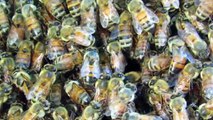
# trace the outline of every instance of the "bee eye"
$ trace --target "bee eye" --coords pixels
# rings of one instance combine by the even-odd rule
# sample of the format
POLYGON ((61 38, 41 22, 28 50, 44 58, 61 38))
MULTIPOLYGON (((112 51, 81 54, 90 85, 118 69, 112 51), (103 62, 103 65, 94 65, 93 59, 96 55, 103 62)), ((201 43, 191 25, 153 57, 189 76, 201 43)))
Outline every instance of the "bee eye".
POLYGON ((27 53, 28 51, 25 47, 22 51, 23 53, 27 53))
POLYGON ((10 94, 11 90, 11 88, 5 88, 4 91, 4 93, 9 94, 10 94))
POLYGON ((107 7, 108 5, 108 3, 105 3, 104 6, 107 7))
POLYGON ((210 29, 213 30, 213 23, 211 24, 210 25, 210 29))
POLYGON ((190 3, 186 3, 186 5, 185 3, 183 7, 186 9, 190 7, 191 6, 190 3))
POLYGON ((122 75, 123 74, 118 74, 118 78, 119 76, 121 79, 122 75))
POLYGON ((153 90, 149 90, 150 95, 151 94, 155 92, 153 90))
POLYGON ((45 41, 45 45, 48 45, 49 43, 49 41, 45 41))
POLYGON ((60 26, 60 22, 56 21, 56 23, 55 21, 53 25, 56 26, 60 26))
POLYGON ((152 86, 157 82, 155 80, 151 80, 149 84, 151 86, 152 86))
POLYGON ((90 7, 91 7, 90 5, 87 9, 86 7, 86 11, 90 11, 90 7))
POLYGON ((135 11, 139 13, 140 11, 140 9, 138 9, 135 11))
POLYGON ((58 31, 55 33, 59 36, 60 35, 60 31, 58 31))

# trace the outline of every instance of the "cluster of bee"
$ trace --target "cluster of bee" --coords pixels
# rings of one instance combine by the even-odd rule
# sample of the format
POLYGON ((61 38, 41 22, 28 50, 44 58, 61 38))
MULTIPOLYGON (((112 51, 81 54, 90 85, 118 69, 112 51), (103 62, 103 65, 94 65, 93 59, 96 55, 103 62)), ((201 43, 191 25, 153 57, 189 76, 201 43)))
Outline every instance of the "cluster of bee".
POLYGON ((0 119, 7 120, 104 120, 112 119, 117 120, 188 120, 213 119, 213 4, 213 0, 0 0, 0 119))

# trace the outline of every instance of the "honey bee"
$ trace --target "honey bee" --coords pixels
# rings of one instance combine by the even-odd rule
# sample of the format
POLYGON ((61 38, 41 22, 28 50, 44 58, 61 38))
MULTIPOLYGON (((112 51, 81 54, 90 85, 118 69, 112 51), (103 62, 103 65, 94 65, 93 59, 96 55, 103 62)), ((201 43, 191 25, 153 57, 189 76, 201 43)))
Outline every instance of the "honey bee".
POLYGON ((46 64, 42 70, 41 71, 39 75, 38 79, 35 84, 34 83, 30 90, 28 95, 26 96, 27 100, 39 100, 46 99, 47 95, 49 94, 52 84, 55 82, 56 78, 56 70, 54 66, 49 64, 46 64))
POLYGON ((23 114, 23 106, 20 104, 16 104, 18 103, 11 105, 11 106, 8 112, 7 116, 7 120, 19 120, 21 117, 22 112, 23 114))
POLYGON ((62 96, 61 93, 62 95, 62 88, 60 84, 55 84, 51 86, 51 88, 49 96, 50 102, 54 104, 55 105, 60 105, 62 96))
POLYGON ((100 56, 100 62, 101 72, 104 76, 105 75, 111 76, 112 74, 112 69, 110 65, 110 58, 108 54, 105 49, 101 49, 99 50, 100 56))
POLYGON ((0 94, 1 92, 0 97, 0 108, 2 108, 2 106, 9 98, 9 97, 12 92, 13 88, 10 84, 5 83, 1 83, 0 86, 0 94))
POLYGON ((162 120, 162 118, 158 116, 152 115, 140 114, 136 112, 127 112, 123 114, 122 119, 123 120, 162 120))
POLYGON ((161 53, 163 54, 153 56, 151 57, 148 63, 148 69, 153 72, 160 72, 166 70, 168 67, 169 69, 169 67, 171 60, 170 56, 164 53, 161 53))
POLYGON ((54 120, 69 120, 69 117, 67 109, 64 107, 58 107, 53 111, 52 116, 54 120))
POLYGON ((11 50, 12 51, 17 51, 18 49, 19 43, 23 40, 24 40, 25 35, 25 31, 23 27, 17 27, 13 25, 13 27, 12 25, 8 35, 7 40, 7 49, 11 50))
POLYGON ((15 87, 18 87, 22 92, 23 90, 23 92, 25 95, 26 97, 29 93, 30 86, 31 88, 33 84, 31 80, 33 79, 31 77, 26 71, 22 70, 18 70, 20 71, 15 71, 13 74, 13 78, 14 78, 12 82, 17 86, 15 87))
POLYGON ((81 53, 79 52, 81 51, 75 50, 69 53, 67 53, 61 56, 57 57, 55 61, 54 60, 54 64, 57 70, 60 71, 72 70, 74 67, 81 64, 83 60, 83 57, 81 53))
POLYGON ((33 51, 32 58, 32 64, 31 69, 35 71, 40 71, 40 70, 42 66, 45 52, 45 47, 43 43, 39 42, 37 42, 37 45, 36 43, 35 47, 33 51))
POLYGON ((168 11, 174 9, 179 9, 180 3, 180 1, 178 0, 160 0, 160 1, 162 5, 164 10, 168 11))
POLYGON ((9 82, 11 81, 11 77, 9 76, 11 76, 13 71, 15 68, 15 62, 13 58, 11 53, 7 52, 4 52, 0 53, 0 69, 3 73, 4 74, 3 77, 4 75, 4 80, 5 82, 9 82))
POLYGON ((47 47, 46 51, 48 59, 53 60, 57 59, 55 58, 62 55, 65 54, 66 50, 65 49, 65 45, 64 45, 62 40, 58 37, 60 30, 61 25, 60 22, 56 21, 52 21, 49 25, 48 34, 47 32, 49 40, 45 43, 47 43, 47 47))
POLYGON ((196 14, 197 17, 201 20, 205 20, 211 16, 213 15, 213 5, 212 7, 213 1, 211 0, 203 0, 201 1, 200 2, 200 3, 197 9, 195 14, 196 14))
POLYGON ((39 102, 35 102, 37 103, 33 103, 30 107, 25 113, 21 119, 22 120, 36 120, 37 118, 41 118, 45 116, 45 113, 43 105, 39 102))
POLYGON ((143 83, 147 84, 148 82, 148 80, 149 82, 152 77, 152 73, 149 69, 147 64, 149 60, 150 59, 148 55, 146 55, 145 57, 144 55, 144 59, 143 62, 140 63, 140 67, 142 71, 141 72, 141 79, 142 83, 143 83))
POLYGON ((153 40, 156 48, 158 50, 162 50, 166 46, 169 35, 169 27, 168 27, 170 23, 170 15, 169 17, 168 13, 164 13, 158 12, 157 15, 159 19, 159 22, 156 24, 154 36, 153 40))
POLYGON ((76 27, 65 25, 67 26, 63 26, 60 32, 61 34, 61 36, 62 40, 66 41, 70 41, 70 40, 77 44, 81 45, 82 46, 87 46, 85 47, 92 46, 95 42, 95 38, 89 33, 81 27, 76 27))
POLYGON ((23 6, 21 10, 22 12, 23 18, 24 16, 25 25, 29 34, 32 39, 37 40, 41 39, 43 36, 43 31, 41 27, 41 25, 37 16, 35 13, 37 10, 36 6, 35 6, 32 4, 27 4, 23 6))
POLYGON ((32 50, 34 46, 33 42, 28 40, 24 40, 26 41, 21 41, 21 42, 18 47, 18 51, 17 53, 15 63, 16 61, 16 67, 19 68, 26 69, 30 67, 31 62, 32 50))
POLYGON ((127 11, 124 11, 120 16, 120 22, 118 26, 119 31, 118 38, 119 43, 122 49, 127 50, 129 49, 129 51, 132 46, 133 38, 132 22, 132 18, 131 14, 127 11))
POLYGON ((111 116, 112 119, 121 118, 124 113, 128 111, 130 111, 134 109, 135 109, 133 104, 132 106, 132 103, 135 97, 135 93, 137 90, 135 85, 130 83, 127 83, 126 85, 120 88, 121 89, 117 91, 117 96, 115 96, 111 95, 110 97, 109 108, 111 116))
POLYGON ((111 65, 114 70, 114 72, 124 72, 125 68, 127 64, 126 59, 123 53, 122 52, 121 47, 118 41, 114 41, 116 42, 112 42, 108 44, 107 49, 107 50, 110 54, 111 61, 111 65))
POLYGON ((97 2, 99 9, 99 14, 101 26, 104 28, 108 28, 109 31, 112 31, 113 27, 111 27, 115 24, 118 24, 120 20, 119 17, 119 15, 115 7, 112 2, 114 1, 112 0, 97 0, 97 2))
POLYGON ((169 93, 169 87, 168 83, 164 80, 160 79, 158 79, 155 77, 150 80, 152 81, 149 81, 149 86, 151 89, 150 93, 149 94, 149 101, 153 106, 157 114, 160 115, 163 119, 168 120, 169 120, 168 112, 166 108, 168 107, 167 104, 168 100, 169 101, 172 94, 169 93))
POLYGON ((83 82, 84 84, 89 86, 93 86, 97 80, 100 76, 101 75, 100 62, 100 57, 98 53, 98 50, 96 48, 92 47, 90 48, 88 48, 84 55, 84 60, 81 68, 80 75, 80 76, 83 80, 83 82))
POLYGON ((148 32, 144 32, 140 35, 137 35, 136 39, 135 37, 136 41, 135 46, 134 46, 132 54, 133 58, 137 59, 138 60, 142 60, 146 54, 149 47, 149 42, 152 37, 152 34, 148 32))
POLYGON ((178 21, 180 22, 176 22, 176 26, 178 30, 178 34, 185 42, 187 46, 188 47, 189 47, 193 54, 197 57, 201 59, 205 59, 206 58, 209 56, 209 51, 207 45, 205 41, 201 39, 199 35, 193 26, 188 22, 184 22, 178 21))
POLYGON ((194 63, 195 61, 195 59, 193 57, 188 51, 185 45, 185 42, 177 36, 172 36, 174 37, 170 37, 168 41, 169 50, 172 54, 172 61, 169 68, 169 72, 170 74, 174 74, 179 72, 184 68, 187 63, 187 61, 191 61, 189 62, 194 63))
POLYGON ((9 31, 10 27, 10 25, 7 13, 8 11, 7 12, 8 8, 6 7, 8 7, 7 2, 5 0, 1 0, 3 1, 0 1, 0 14, 1 18, 0 21, 0 38, 2 38, 6 36, 9 31))
POLYGON ((206 27, 207 25, 205 23, 198 20, 197 21, 197 17, 194 13, 195 10, 196 12, 196 8, 197 8, 194 2, 195 1, 187 1, 187 2, 185 1, 183 5, 183 12, 187 20, 189 20, 192 25, 200 32, 205 35, 208 34, 208 28, 206 27))
POLYGON ((113 77, 109 80, 108 85, 108 87, 107 88, 109 92, 109 94, 111 98, 116 97, 120 88, 124 87, 124 82, 122 78, 117 77, 113 77))
POLYGON ((95 88, 96 92, 95 90, 94 100, 101 103, 103 107, 104 106, 107 104, 108 96, 108 84, 110 77, 106 75, 102 75, 100 78, 100 79, 97 80, 95 84, 95 88))
MULTIPOLYGON (((55 20, 55 18, 52 14, 54 13, 50 13, 46 8, 44 4, 39 4, 39 7, 38 7, 40 14, 41 17, 42 15, 41 19, 43 26, 46 27, 47 27, 49 23, 55 20)), ((45 30, 46 28, 43 29, 45 30)))
POLYGON ((47 45, 48 43, 46 51, 48 59, 50 60, 54 60, 58 57, 66 53, 65 46, 63 43, 64 42, 59 39, 49 39, 51 40, 47 41, 47 45))
POLYGON ((169 105, 172 111, 173 116, 173 120, 189 120, 189 119, 186 108, 187 106, 186 100, 184 98, 180 97, 176 97, 172 99, 171 100, 169 105))
POLYGON ((95 0, 82 0, 81 5, 81 26, 85 29, 86 29, 87 32, 91 34, 95 33, 96 29, 96 13, 95 8, 96 10, 96 4, 95 0))
POLYGON ((102 113, 101 104, 96 101, 93 101, 89 104, 91 105, 89 105, 84 109, 81 117, 80 120, 101 120, 102 117, 104 117, 100 114, 102 113))
MULTIPOLYGON (((124 76, 123 74, 119 73, 114 73, 112 78, 109 80, 107 88, 108 92, 108 98, 109 96, 108 101, 109 99, 108 103, 111 103, 112 108, 113 106, 116 107, 114 106, 115 104, 116 106, 115 99, 119 100, 117 101, 116 102, 120 103, 119 102, 120 100, 118 99, 118 95, 119 89, 120 89, 125 86, 124 82, 122 78, 119 77, 124 76), (118 75, 115 75, 116 74, 118 75)), ((117 111, 124 109, 124 110, 126 109, 126 105, 123 103, 122 103, 117 106, 119 109, 119 105, 122 107, 117 111)))
POLYGON ((212 107, 213 103, 213 99, 209 99, 211 100, 207 101, 207 103, 204 103, 199 106, 198 110, 197 110, 199 114, 202 118, 208 120, 206 119, 211 119, 213 116, 213 112, 212 107))
POLYGON ((61 0, 40 0, 44 5, 50 14, 52 14, 52 17, 53 15, 56 19, 61 20, 62 20, 62 19, 66 14, 65 8, 61 0))
POLYGON ((91 100, 91 98, 87 92, 80 84, 78 81, 68 81, 67 83, 66 81, 64 88, 69 97, 70 97, 71 101, 73 101, 73 102, 78 104, 81 105, 85 106, 89 104, 91 100))
POLYGON ((206 67, 204 68, 203 68, 200 74, 200 75, 202 79, 202 87, 203 97, 207 100, 213 99, 213 93, 212 88, 213 90, 212 83, 213 85, 212 79, 213 81, 212 77, 213 73, 212 75, 213 71, 213 67, 206 67))
POLYGON ((189 91, 192 80, 198 77, 199 73, 199 69, 197 69, 195 64, 191 63, 187 63, 189 64, 186 64, 184 68, 181 72, 178 77, 177 83, 174 89, 175 94, 179 93, 184 94, 188 93, 188 91, 189 91))
POLYGON ((154 14, 151 10, 147 8, 141 0, 132 0, 128 3, 127 7, 132 16, 132 22, 134 29, 137 34, 141 34, 143 32, 141 31, 146 31, 146 32, 153 28, 155 25, 156 22, 157 24, 159 20, 157 16, 157 15, 154 14))

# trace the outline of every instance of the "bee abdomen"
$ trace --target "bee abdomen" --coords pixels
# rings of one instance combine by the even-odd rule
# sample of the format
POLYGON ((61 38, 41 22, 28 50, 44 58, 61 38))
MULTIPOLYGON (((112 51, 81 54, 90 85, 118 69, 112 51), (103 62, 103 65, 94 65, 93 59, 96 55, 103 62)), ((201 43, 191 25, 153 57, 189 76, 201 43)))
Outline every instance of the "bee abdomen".
POLYGON ((210 16, 213 12, 213 10, 211 9, 213 9, 212 5, 201 5, 197 8, 196 12, 196 16, 202 20, 204 20, 210 16))
POLYGON ((55 11, 53 11, 52 15, 53 13, 53 17, 54 16, 58 19, 62 19, 62 17, 66 15, 66 13, 64 9, 62 4, 58 4, 57 6, 56 4, 55 11))
POLYGON ((77 1, 73 3, 72 4, 72 0, 68 0, 67 2, 67 6, 70 13, 74 18, 75 16, 75 18, 80 16, 80 3, 81 2, 77 1))

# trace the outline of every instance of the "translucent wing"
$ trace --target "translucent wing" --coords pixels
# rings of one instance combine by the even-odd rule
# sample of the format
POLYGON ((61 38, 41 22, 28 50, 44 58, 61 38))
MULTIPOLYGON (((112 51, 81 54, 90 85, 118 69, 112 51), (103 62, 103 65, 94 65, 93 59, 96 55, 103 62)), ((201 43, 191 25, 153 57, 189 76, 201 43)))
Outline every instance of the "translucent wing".
POLYGON ((111 19, 113 22, 114 23, 119 23, 120 17, 119 19, 119 15, 117 11, 113 5, 114 4, 110 4, 109 6, 111 9, 111 19))
POLYGON ((137 20, 133 17, 132 20, 132 22, 134 30, 137 34, 141 34, 142 32, 143 31, 141 26, 137 20))
POLYGON ((178 9, 180 5, 180 4, 179 0, 173 0, 173 3, 172 4, 174 8, 178 9))
POLYGON ((103 28, 107 28, 108 24, 109 24, 109 20, 107 16, 105 15, 100 11, 100 22, 103 28))
POLYGON ((159 19, 157 15, 155 14, 154 13, 154 12, 149 9, 145 7, 144 9, 146 10, 149 16, 151 22, 152 21, 154 23, 158 23, 159 21, 159 19))

